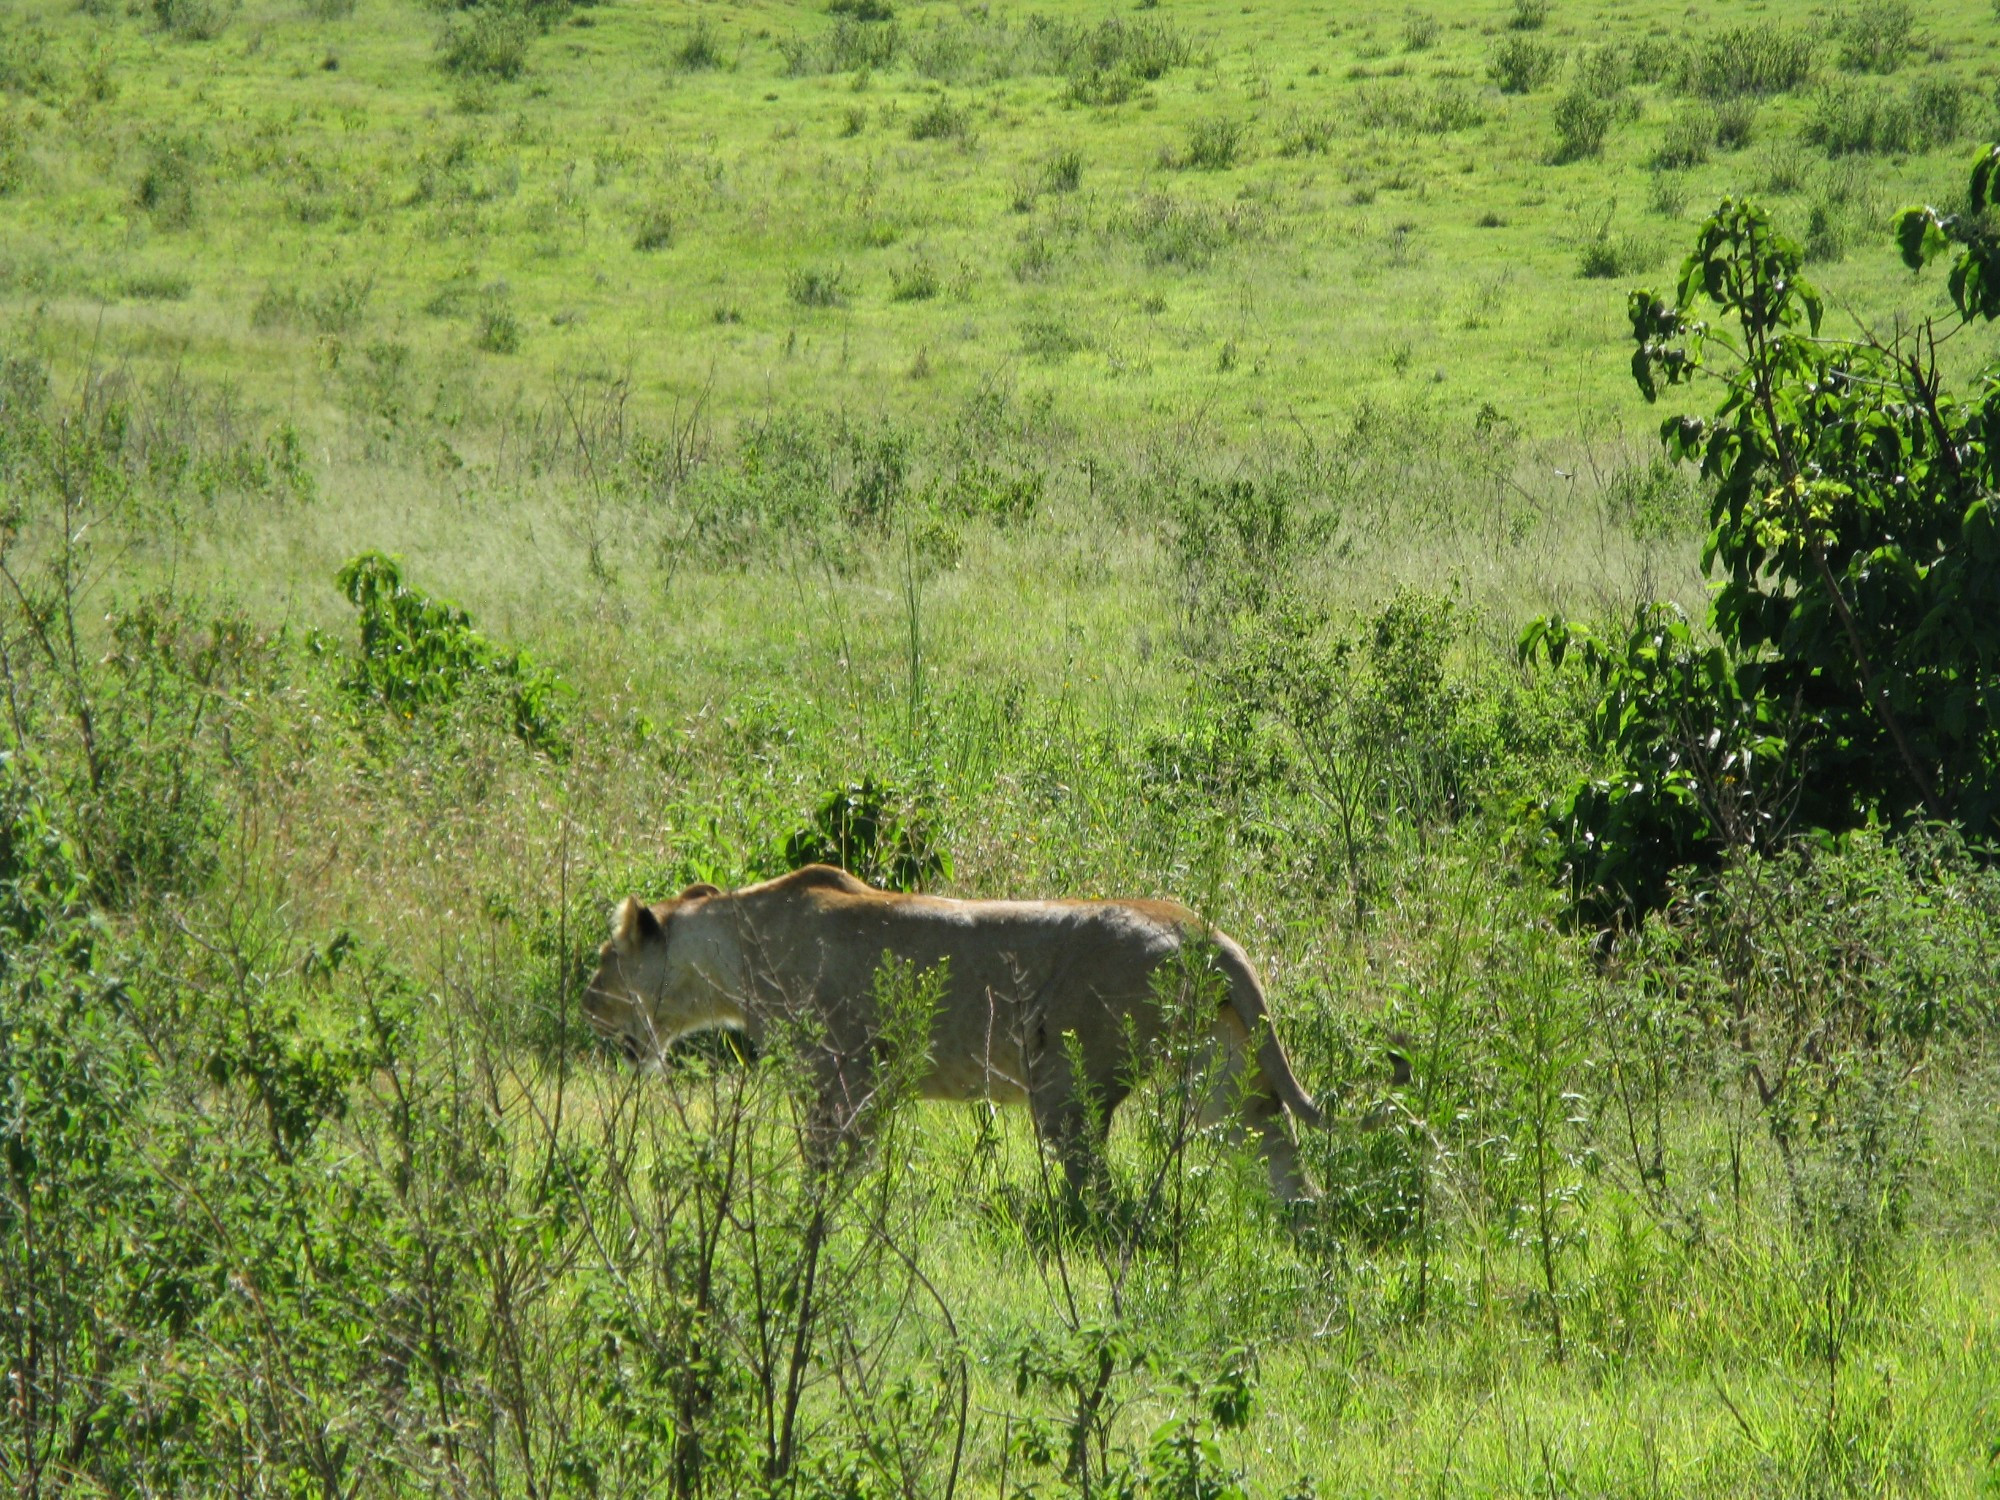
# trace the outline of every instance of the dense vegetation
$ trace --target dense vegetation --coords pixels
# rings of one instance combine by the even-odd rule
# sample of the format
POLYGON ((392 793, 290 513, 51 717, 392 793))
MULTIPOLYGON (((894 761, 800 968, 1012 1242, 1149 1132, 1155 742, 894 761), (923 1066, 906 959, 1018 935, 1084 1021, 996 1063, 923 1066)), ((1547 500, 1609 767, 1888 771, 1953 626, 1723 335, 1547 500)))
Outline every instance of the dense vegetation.
POLYGON ((0 2, 0 1479, 24 1494, 1174 1496, 1403 1494, 1934 1495, 1990 1490, 2000 1417, 2000 876, 1994 869, 1993 219, 1996 42, 1987 6, 1700 7, 1520 0, 1471 12, 752 5, 0 2), (588 1037, 577 994, 614 901, 833 857, 883 883, 969 894, 1171 894, 1209 913, 1259 960, 1290 1054, 1331 1119, 1301 1143, 1324 1198, 1285 1212, 1250 1160, 1196 1125, 1204 1059, 1181 1028, 1117 1126, 1104 1192, 1072 1204, 1020 1112, 910 1102, 910 1045, 934 981, 890 968, 870 1149, 807 1152, 795 1058, 705 1043, 636 1073, 588 1037))

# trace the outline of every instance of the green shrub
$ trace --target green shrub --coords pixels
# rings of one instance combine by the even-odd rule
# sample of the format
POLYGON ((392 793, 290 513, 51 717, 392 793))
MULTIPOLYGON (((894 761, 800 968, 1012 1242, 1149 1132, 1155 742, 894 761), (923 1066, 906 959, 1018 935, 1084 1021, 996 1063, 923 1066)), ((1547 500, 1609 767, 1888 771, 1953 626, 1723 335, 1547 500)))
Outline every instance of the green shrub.
POLYGON ((1175 266, 1194 271, 1206 267, 1231 239, 1231 225, 1220 211, 1199 203, 1190 203, 1162 193, 1144 199, 1124 226, 1128 234, 1141 246, 1148 266, 1175 266))
POLYGON ((1478 126, 1485 118, 1475 95, 1455 80, 1445 80, 1428 89, 1399 84, 1364 91, 1359 99, 1358 116, 1364 127, 1416 134, 1445 134, 1478 126))
POLYGON ((694 72, 718 69, 726 65, 718 32, 705 16, 687 27, 672 52, 673 65, 681 72, 694 72))
POLYGON ((1652 165, 1659 170, 1681 170, 1702 164, 1708 160, 1711 141, 1716 133, 1715 117, 1705 108, 1698 107, 1679 111, 1662 134, 1661 142, 1653 157, 1652 165))
POLYGON ((1485 115, 1475 93, 1461 84, 1448 81, 1437 85, 1431 94, 1425 116, 1425 129, 1432 134, 1447 134, 1475 128, 1484 123, 1485 115))
POLYGON ((1691 71, 1690 55, 1686 43, 1661 35, 1650 34, 1639 39, 1633 46, 1631 56, 1631 75, 1635 82, 1644 85, 1657 85, 1683 82, 1691 71))
POLYGON ((336 335, 350 333, 361 325, 374 291, 374 277, 343 275, 334 278, 315 291, 297 300, 297 305, 318 333, 336 335))
POLYGON ((181 41, 211 41, 224 31, 237 10, 233 0, 150 0, 154 18, 161 29, 181 41))
POLYGON ((1917 122, 1907 97, 1880 86, 1841 81, 1823 88, 1815 101, 1814 112, 1805 129, 1805 139, 1822 147, 1829 156, 1852 154, 1901 154, 1917 148, 1919 141, 1917 122))
POLYGON ((1923 149, 1934 149, 1956 143, 1967 133, 1969 106, 1968 93, 1955 79, 1927 75, 1911 81, 1909 96, 1913 130, 1923 149))
POLYGON ((158 270, 131 273, 120 279, 119 290, 121 295, 149 301, 182 301, 192 292, 193 284, 189 278, 177 272, 158 270))
POLYGON ((523 337, 520 322, 504 292, 489 292, 482 300, 474 336, 475 345, 485 352, 500 355, 510 355, 518 352, 523 337))
POLYGON ((925 257, 917 256, 907 266, 891 270, 892 300, 900 302, 925 301, 936 297, 941 287, 940 278, 934 265, 925 257))
POLYGON ((340 663, 339 685, 358 704, 386 710, 397 720, 407 721, 489 694, 501 707, 507 726, 525 746, 560 761, 569 751, 568 718, 574 691, 556 672, 538 665, 527 652, 499 647, 475 629, 468 613, 449 601, 434 599, 406 583, 399 560, 369 551, 350 559, 335 576, 338 587, 358 612, 359 650, 346 657, 327 638, 314 636, 315 654, 340 663))
POLYGON ((882 889, 914 892, 950 879, 953 867, 945 844, 919 802, 888 783, 879 783, 871 776, 836 789, 819 804, 809 822, 788 837, 781 852, 785 869, 796 869, 813 863, 837 866, 882 889))
POLYGON ((1673 464, 1657 453, 1646 464, 1630 464, 1615 470, 1605 486, 1604 500, 1607 507, 1624 521, 1638 541, 1667 541, 1699 535, 1706 525, 1706 500, 1689 466, 1673 464))
POLYGON ((1649 184, 1649 204, 1653 211, 1669 218, 1678 218, 1685 212, 1688 201, 1687 179, 1682 175, 1669 171, 1656 170, 1651 173, 1649 184))
POLYGON ((664 205, 655 204, 644 210, 640 216, 635 229, 632 243, 634 251, 651 252, 667 248, 674 242, 675 221, 671 210, 664 205))
POLYGON ((1128 21, 1114 16, 1091 29, 1068 34, 1060 48, 1061 65, 1068 78, 1066 93, 1070 102, 1106 108, 1129 100, 1144 83, 1156 81, 1175 68, 1185 66, 1193 55, 1190 42, 1170 21, 1128 21))
POLYGON ((1605 231, 1584 240, 1579 252, 1578 274, 1587 279, 1619 278, 1639 273, 1655 261, 1656 257, 1649 246, 1633 237, 1605 231))
POLYGON ((1841 67, 1854 71, 1886 74, 1897 71, 1916 43, 1916 12, 1908 0, 1863 0, 1835 14, 1828 30, 1837 47, 1841 67))
POLYGON ((133 194, 133 203, 147 214, 154 226, 168 231, 189 228, 199 215, 200 163, 204 154, 201 144, 189 136, 160 134, 153 137, 145 146, 144 164, 133 194))
POLYGON ((1749 96, 1722 100, 1716 105, 1714 115, 1714 140, 1718 148, 1732 152, 1748 147, 1754 137, 1758 106, 1757 101, 1749 96))
POLYGON ((1438 19, 1431 14, 1414 10, 1406 13, 1403 28, 1403 45, 1406 52, 1420 52, 1429 50, 1436 42, 1441 29, 1438 19))
POLYGON ((1814 44, 1809 32, 1782 27, 1770 21, 1752 21, 1711 35, 1702 41, 1689 61, 1688 90, 1713 100, 1748 94, 1760 96, 1796 90, 1811 78, 1814 68, 1814 44))
POLYGON ((910 139, 918 141, 950 139, 965 142, 970 135, 971 123, 970 109, 956 104, 948 96, 940 95, 933 98, 926 107, 912 117, 909 127, 910 139))
POLYGON ((1057 150, 1044 163, 1040 178, 1043 190, 1060 194, 1074 193, 1080 188, 1085 159, 1079 148, 1071 146, 1057 150))
POLYGON ((1552 44, 1528 36, 1516 34, 1503 38, 1496 47, 1488 66, 1488 75, 1503 94, 1524 94, 1537 91, 1553 80, 1560 64, 1560 55, 1552 44))
POLYGON ((1287 115, 1278 132, 1278 155, 1290 158, 1311 154, 1323 155, 1328 152, 1336 132, 1333 116, 1323 113, 1294 110, 1287 115))
POLYGON ((10 105, 0 103, 0 199, 22 189, 26 181, 28 168, 25 133, 21 123, 10 105))
POLYGON ((492 7, 482 7, 448 19, 436 45, 439 66, 446 72, 463 78, 509 80, 520 77, 526 66, 528 44, 534 33, 533 21, 519 12, 492 7))
POLYGON ((1224 170, 1236 165, 1245 141, 1246 131, 1242 121, 1226 116, 1209 116, 1198 120, 1190 127, 1185 148, 1176 160, 1178 166, 1205 170, 1224 170))
POLYGON ((778 42, 788 76, 799 77, 851 71, 856 72, 884 69, 893 62, 903 43, 896 23, 869 22, 842 15, 826 30, 808 37, 793 35, 778 42))
POLYGON ((807 266, 793 269, 787 276, 787 295, 795 305, 808 308, 831 308, 845 305, 847 297, 844 269, 807 266))
POLYGON ((1024 321, 1021 327, 1021 345, 1023 352, 1030 357, 1046 363, 1059 363, 1089 347, 1087 335, 1070 320, 1053 317, 1033 317, 1024 321))
POLYGON ((1788 194, 1797 192, 1806 184, 1808 172, 1808 158, 1806 152, 1794 140, 1777 141, 1768 147, 1762 161, 1761 190, 1774 194, 1788 194))
POLYGON ((977 459, 961 465, 949 478, 932 486, 927 494, 933 508, 945 514, 971 519, 982 519, 1007 524, 1025 521, 1033 517, 1043 504, 1046 484, 1045 474, 1037 468, 1013 473, 977 459))
POLYGON ((1573 87, 1557 99, 1552 116, 1555 138, 1550 159, 1554 164, 1565 164, 1601 155, 1612 123, 1614 111, 1610 103, 1585 90, 1573 87))
POLYGON ((1517 31, 1537 31, 1544 26, 1551 10, 1551 0, 1513 0, 1512 9, 1507 21, 1508 28, 1517 31))
POLYGON ((1576 57, 1571 88, 1612 104, 1621 114, 1631 111, 1626 90, 1631 77, 1629 60, 1622 50, 1614 46, 1598 46, 1581 50, 1576 57))
MULTIPOLYGON (((1549 830, 1575 899, 1597 920, 1659 904, 1675 865, 1719 862, 1729 851, 1775 849, 1798 828, 1849 829, 1868 822, 1950 821, 1983 843, 2000 831, 2000 714, 1975 688, 2000 621, 2000 532, 1988 515, 1991 482, 1964 429, 1986 417, 1941 395, 1911 350, 1929 347, 1925 326, 1883 345, 1824 338, 1819 295, 1799 273, 1805 254, 1753 205, 1726 200, 1703 227, 1672 306, 1642 290, 1631 295, 1635 378, 1649 400, 1700 370, 1708 325, 1696 304, 1713 299, 1754 354, 1723 376, 1728 391, 1713 423, 1683 418, 1662 426, 1670 457, 1697 460, 1714 494, 1706 561, 1723 573, 1709 607, 1710 644, 1668 605, 1641 608, 1623 641, 1604 641, 1552 619, 1536 623, 1522 645, 1558 664, 1574 649, 1604 690, 1595 722, 1614 773, 1579 785, 1549 808, 1549 830), (1882 578, 1884 559, 1919 557, 1929 563, 1882 578), (1963 622, 1943 633, 1929 622, 1963 622)), ((1913 268, 1962 244, 1948 289, 1962 322, 2000 316, 2000 254, 1981 219, 1995 170, 1983 157, 1972 181, 1967 219, 1914 208, 1899 217, 1896 240, 1913 268)))

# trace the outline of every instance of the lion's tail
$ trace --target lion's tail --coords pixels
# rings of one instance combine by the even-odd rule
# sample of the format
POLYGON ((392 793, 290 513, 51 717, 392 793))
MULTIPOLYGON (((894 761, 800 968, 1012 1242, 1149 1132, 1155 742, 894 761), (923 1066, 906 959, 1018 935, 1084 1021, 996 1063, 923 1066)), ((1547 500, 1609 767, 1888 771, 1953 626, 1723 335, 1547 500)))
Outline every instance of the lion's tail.
POLYGON ((1297 1121, 1316 1128, 1325 1126, 1324 1114, 1299 1083, 1271 1022, 1268 1004, 1260 981, 1246 954, 1235 942, 1217 935, 1220 968, 1230 983, 1230 1001, 1245 1029, 1259 1039, 1257 1061, 1262 1077, 1297 1121))

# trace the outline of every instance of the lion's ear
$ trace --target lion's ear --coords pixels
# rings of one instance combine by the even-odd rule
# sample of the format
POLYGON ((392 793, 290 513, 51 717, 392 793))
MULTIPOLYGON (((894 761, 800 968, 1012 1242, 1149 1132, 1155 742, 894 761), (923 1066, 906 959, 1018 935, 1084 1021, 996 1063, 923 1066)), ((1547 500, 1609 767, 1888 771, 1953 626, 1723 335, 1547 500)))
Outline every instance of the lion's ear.
POLYGON ((717 886, 704 882, 699 882, 688 885, 680 894, 680 899, 684 901, 719 895, 721 891, 717 886))
POLYGON ((613 921, 612 940, 614 946, 621 952, 631 952, 646 940, 660 936, 660 925, 650 908, 636 897, 628 896, 619 907, 613 921))

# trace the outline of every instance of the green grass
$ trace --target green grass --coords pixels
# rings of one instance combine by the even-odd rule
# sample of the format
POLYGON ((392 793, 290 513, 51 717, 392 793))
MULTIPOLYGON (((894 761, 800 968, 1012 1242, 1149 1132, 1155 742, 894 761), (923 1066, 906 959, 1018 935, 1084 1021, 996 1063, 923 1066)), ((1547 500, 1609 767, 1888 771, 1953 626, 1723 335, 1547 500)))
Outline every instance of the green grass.
MULTIPOLYGON (((329 1451, 366 1494, 551 1492, 652 1493, 670 1439, 594 1381, 679 1315, 682 1218, 586 1226, 544 1163, 591 1172, 630 1146, 633 1182, 667 1202, 721 1110, 700 1067, 634 1078, 566 1033, 561 1005, 617 897, 759 877, 830 790, 872 774, 918 806, 951 858, 953 895, 1174 895, 1240 938, 1265 974, 1286 1042, 1335 1124, 1306 1143, 1328 1201, 1287 1224, 1250 1161, 1208 1136, 1189 1148, 1175 1229, 1118 1241, 1158 1155, 1142 1099, 1113 1136, 1123 1222, 1065 1239, 1018 1114, 913 1105, 873 1174, 925 1293, 854 1223, 835 1247, 911 1297, 852 1301, 811 1400, 832 1454, 859 1451, 854 1380, 961 1374, 968 1415, 960 1494, 1071 1493, 1020 1446, 1064 1405, 1020 1361, 1115 1327, 1148 1356, 1117 1374, 1115 1443, 1139 1453, 1246 1349, 1257 1402, 1215 1451, 1256 1496, 1317 1495, 1972 1495, 1991 1488, 2000 1376, 1993 883, 1918 841, 1886 855, 1867 835, 1823 858, 1850 886, 1700 891, 1640 942, 1604 947, 1562 927, 1526 806, 1594 767, 1583 684, 1515 661, 1528 615, 1621 621, 1640 598, 1701 604, 1706 497, 1654 447, 1659 418, 1630 388, 1625 291, 1665 284, 1717 195, 1754 191, 1808 244, 1834 321, 1940 308, 1937 277, 1911 282, 1884 231, 1904 201, 1951 199, 1995 120, 2000 44, 1986 0, 1899 10, 1556 0, 1445 6, 601 3, 536 24, 391 0, 106 5, 0 0, 0 554, 28 589, 0 610, 0 892, 63 840, 22 840, 21 779, 88 873, 48 921, 73 925, 113 998, 90 1032, 0 959, 9 1076, 46 1065, 88 1092, 127 1024, 143 1103, 116 1117, 132 1149, 58 1208, 104 1280, 77 1315, 119 1320, 120 1421, 79 1428, 91 1453, 147 1453, 187 1489, 326 1489, 329 1451), (460 602, 499 655, 524 646, 565 684, 557 738, 524 744, 491 683, 394 710, 353 690, 357 627, 333 574, 368 549, 396 553, 415 587, 460 602), (1856 1091, 1830 1095, 1798 1185, 1742 1063, 1795 1012, 1886 974, 1954 1016, 1889 1089, 1907 1132, 1856 1113, 1882 1037, 1799 1044, 1856 1091), (311 1150, 279 1159, 270 1089, 314 1087, 337 1078, 311 1150), (1526 1078, 1557 1146, 1553 1244, 1537 1238, 1526 1078), (1370 768, 1358 846, 1313 744, 1370 768), (428 1383, 390 1354, 422 1296, 441 1329, 428 1383), (384 1004, 405 1024, 394 1059, 350 1058, 384 1004), (1398 1090, 1386 1054, 1430 1029, 1442 1052, 1398 1090), (1338 700, 1319 722, 1285 694, 1309 668, 1338 700), (1529 1048, 1519 1015, 1560 1001, 1561 1036, 1529 1048), (131 1291, 123 1277, 180 1255, 199 1273, 131 1291), (88 584, 67 616, 50 604, 66 556, 88 584), (35 623, 69 618, 75 649, 44 649, 35 623), (1664 1177, 1642 1160, 1656 1106, 1664 1177), (650 1324, 617 1321, 643 1283, 650 1324)), ((797 1188, 782 1090, 755 1073, 773 1204, 797 1188)), ((0 1407, 0 1475, 21 1476, 23 1406, 0 1407)), ((1994 353, 1990 327, 1941 351, 1954 379, 1994 353)), ((107 1459, 83 1478, 116 1493, 146 1478, 107 1459)), ((10 1293, 38 1271, 0 1235, 10 1293)), ((943 1494, 941 1449, 907 1492, 943 1494)))
MULTIPOLYGON (((1675 79, 1728 24, 1669 6, 1561 6, 1534 33, 1509 32, 1505 6, 1429 20, 1425 46, 1406 48, 1401 14, 1301 22, 1282 8, 1186 7, 1143 13, 1187 50, 1117 105, 1079 105, 1059 64, 1021 44, 1027 9, 975 25, 941 4, 902 10, 899 56, 863 72, 792 67, 784 49, 853 23, 790 7, 592 7, 523 46, 519 69, 453 64, 476 30, 399 2, 322 20, 289 6, 246 5, 209 41, 141 19, 79 20, 63 9, 12 0, 10 117, 28 124, 30 171, 0 205, 0 306, 74 332, 101 327, 101 358, 166 341, 194 371, 250 379, 311 364, 310 338, 255 327, 249 315, 264 285, 375 279, 367 336, 409 345, 425 372, 457 362, 500 393, 571 368, 627 362, 645 411, 708 388, 717 412, 740 413, 769 398, 919 409, 1016 368, 1013 328, 1046 316, 1098 329, 1091 350, 1020 375, 1090 428, 1200 406, 1234 434, 1339 415, 1359 400, 1492 404, 1540 434, 1630 413, 1618 356, 1619 296, 1576 275, 1577 222, 1610 211, 1629 235, 1673 228, 1647 208, 1649 171, 1682 108, 1675 79), (1488 65, 1532 43, 1563 57, 1608 41, 1633 80, 1600 148, 1558 150, 1556 121, 1580 110, 1572 84, 1501 94, 1488 65), (462 277, 510 284, 523 330, 518 354, 492 364, 475 324, 426 314, 442 287, 462 277), (1161 199, 1179 213, 1226 216, 1231 230, 1202 258, 1160 257, 1143 227, 1161 199), (1092 169, 1081 197, 1015 212, 1013 184, 1040 176, 1052 140, 1085 153, 1092 169), (170 264, 195 290, 172 310, 134 304, 123 291, 138 257, 170 264), (892 272, 911 252, 965 272, 935 305, 896 299, 892 272), (847 265, 853 292, 839 304, 800 304, 787 287, 813 263, 847 265), (1026 231, 1061 245, 1051 273, 1026 281, 1004 274, 1002 250, 1026 231), (1247 356, 1221 372, 1208 351, 1228 339, 1247 356), (928 383, 905 379, 917 350, 930 351, 928 383), (1504 295, 1481 282, 1505 266, 1504 295)), ((1966 3, 1925 12, 1927 47, 1885 83, 1847 81, 1824 39, 1812 54, 1818 84, 1775 67, 1758 134, 1773 143, 1819 131, 1834 149, 1891 148, 1869 173, 1881 204, 1941 194, 1991 111, 1993 55, 1985 7, 1966 3), (1888 92, 1873 124, 1849 93, 1888 92), (1908 90, 1926 91, 1916 124, 1901 123, 1908 90)), ((1902 285, 1885 249, 1826 271, 1831 291, 1866 318, 1893 306, 1902 285)), ((1762 186, 1756 153, 1721 152, 1691 166, 1686 205, 1762 186)), ((1786 37, 1817 35, 1813 11, 1778 6, 1758 23, 1786 37)), ((1077 5, 1051 13, 1089 27, 1113 13, 1077 5)))

